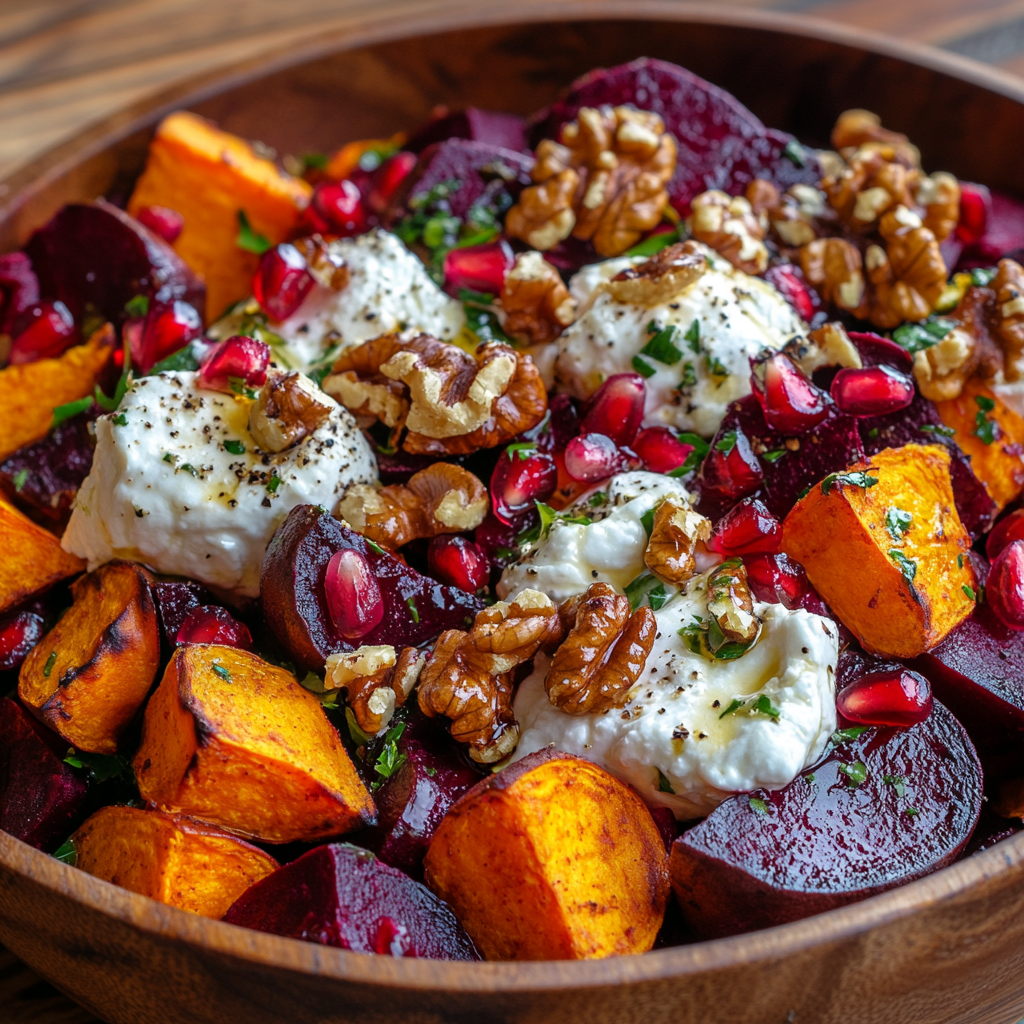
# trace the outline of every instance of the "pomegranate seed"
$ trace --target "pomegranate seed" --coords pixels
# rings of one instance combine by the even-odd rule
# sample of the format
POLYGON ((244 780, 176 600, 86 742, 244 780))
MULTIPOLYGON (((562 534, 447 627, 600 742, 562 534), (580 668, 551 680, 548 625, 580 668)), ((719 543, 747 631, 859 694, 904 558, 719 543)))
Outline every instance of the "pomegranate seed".
POLYGON ((38 280, 32 268, 31 259, 21 251, 0 256, 0 334, 10 333, 13 324, 18 317, 32 306, 39 302, 40 294, 38 280))
POLYGON ((599 433, 586 433, 570 441, 564 452, 565 472, 574 480, 582 482, 593 482, 605 479, 628 468, 628 459, 611 438, 599 433))
POLYGON ((701 471, 702 487, 727 500, 737 501, 757 490, 763 480, 763 470, 743 432, 737 429, 717 436, 704 460, 701 471))
POLYGON ((184 226, 184 218, 182 214, 175 210, 162 206, 154 205, 141 208, 135 216, 138 221, 169 244, 173 244, 180 235, 184 226))
POLYGON ((556 490, 559 472, 552 456, 532 448, 524 448, 512 445, 497 459, 490 483, 490 491, 494 513, 502 523, 509 524, 514 519, 534 508, 534 501, 544 501, 556 490))
POLYGON ((708 549, 728 556, 748 554, 776 552, 781 544, 782 528, 780 523, 760 500, 748 497, 735 506, 716 524, 706 545, 708 549))
POLYGON ((289 243, 283 243, 264 253, 252 281, 253 294, 261 309, 272 320, 278 322, 285 320, 295 312, 315 283, 307 268, 306 260, 295 246, 289 243))
POLYGON ((753 365, 751 380, 752 389, 762 407, 766 421, 770 427, 788 435, 805 432, 821 422, 829 412, 826 395, 810 381, 790 357, 780 352, 772 353, 753 365))
POLYGON ((959 221, 956 231, 957 238, 967 244, 978 242, 985 235, 992 209, 992 201, 990 192, 985 186, 972 183, 960 182, 961 191, 959 221))
POLYGON ((1024 540, 1012 540, 996 557, 992 562, 985 593, 985 599, 998 618, 1009 628, 1015 630, 1024 630, 1024 540))
POLYGON ((169 305, 161 304, 152 305, 145 318, 138 318, 127 321, 123 328, 123 335, 128 341, 133 365, 146 374, 154 364, 176 352, 202 334, 202 321, 197 311, 190 304, 178 299, 169 305))
POLYGON ((17 670, 33 647, 41 640, 45 632, 43 615, 28 608, 20 611, 12 612, 0 618, 0 671, 10 671, 17 670))
POLYGON ((782 553, 764 553, 743 556, 752 593, 757 600, 772 603, 780 603, 789 608, 804 608, 817 614, 826 614, 827 610, 820 598, 811 586, 802 567, 782 553))
POLYGON ((446 290, 456 295, 459 289, 466 289, 498 295, 502 290, 505 277, 514 264, 515 258, 509 243, 503 239, 480 245, 452 249, 444 257, 444 276, 446 290))
POLYGON ((383 214, 401 185, 416 165, 418 158, 416 154, 406 151, 400 151, 383 162, 371 175, 369 190, 367 194, 367 204, 373 212, 379 215, 383 214))
POLYGON ((477 546, 488 558, 493 565, 503 568, 514 559, 518 536, 539 519, 535 509, 531 509, 528 513, 508 524, 502 522, 493 513, 489 513, 474 532, 474 540, 477 546))
POLYGON ((821 307, 820 301, 807 285, 799 268, 789 264, 779 264, 768 268, 764 275, 765 280, 771 283, 804 321, 810 322, 821 307))
POLYGON ((462 536, 446 534, 432 538, 428 547, 427 560, 429 574, 442 583, 457 587, 469 593, 474 593, 486 585, 490 575, 490 562, 483 550, 475 543, 462 536))
POLYGON ((249 388, 261 387, 266 381, 266 372, 270 359, 270 350, 266 343, 253 338, 239 335, 231 337, 217 346, 206 359, 200 370, 198 381, 200 387, 229 392, 233 391, 233 382, 249 388))
POLYGON ((588 403, 581 427, 581 434, 596 433, 609 438, 618 446, 631 445, 637 435, 643 418, 646 395, 646 386, 643 378, 639 374, 630 372, 612 376, 601 385, 588 403))
POLYGON ((236 619, 223 607, 212 605, 204 605, 193 609, 184 620, 176 636, 176 645, 189 644, 213 644, 248 649, 252 646, 252 637, 248 628, 236 619))
POLYGON ((831 396, 842 412, 857 416, 882 416, 905 408, 911 404, 916 393, 913 378, 888 366, 880 365, 861 369, 845 368, 838 371, 831 386, 831 396))
POLYGON ((12 365, 29 363, 45 358, 56 358, 74 343, 77 333, 72 315, 63 301, 43 302, 29 311, 30 322, 14 339, 8 360, 12 365))
POLYGON ((933 702, 930 685, 926 679, 916 672, 908 670, 893 670, 867 674, 841 691, 837 697, 837 711, 849 721, 865 725, 907 728, 925 721, 931 713, 933 702))
POLYGON ((323 234, 346 237, 365 233, 371 225, 359 188, 353 181, 344 180, 339 182, 322 182, 315 187, 309 209, 313 229, 323 234))
POLYGON ((631 446, 648 471, 658 473, 667 474, 683 466, 689 456, 694 450, 694 446, 681 441, 673 431, 666 427, 651 427, 640 430, 631 446))
POLYGON ((325 590, 330 617, 339 634, 347 640, 354 641, 360 639, 375 628, 383 620, 384 604, 379 587, 368 561, 361 553, 351 549, 345 549, 334 554, 328 563, 325 579, 325 590))
POLYGON ((986 553, 990 561, 994 560, 1011 542, 1018 540, 1024 540, 1024 509, 1018 509, 997 522, 989 534, 986 541, 986 553))

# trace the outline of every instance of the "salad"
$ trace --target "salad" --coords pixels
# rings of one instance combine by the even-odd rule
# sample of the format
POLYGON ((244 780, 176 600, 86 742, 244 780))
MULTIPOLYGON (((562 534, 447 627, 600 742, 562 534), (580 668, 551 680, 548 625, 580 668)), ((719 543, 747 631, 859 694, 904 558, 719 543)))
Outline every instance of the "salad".
POLYGON ((766 127, 730 95, 671 63, 646 59, 588 74, 531 118, 478 109, 436 110, 427 125, 323 154, 279 157, 184 110, 163 120, 131 192, 64 206, 0 267, 0 680, 0 828, 105 881, 211 919, 366 953, 446 959, 577 959, 629 954, 789 922, 883 892, 990 846, 1024 827, 1024 271, 1024 205, 923 163, 912 141, 862 109, 839 113, 827 150, 766 127))

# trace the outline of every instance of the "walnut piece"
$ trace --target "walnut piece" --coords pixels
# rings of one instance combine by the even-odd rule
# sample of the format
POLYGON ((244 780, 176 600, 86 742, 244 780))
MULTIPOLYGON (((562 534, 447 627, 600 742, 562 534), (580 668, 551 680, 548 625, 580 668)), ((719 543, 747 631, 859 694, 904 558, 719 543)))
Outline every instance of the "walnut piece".
POLYGON ((520 737, 512 706, 515 669, 533 658, 539 649, 557 643, 563 635, 563 627, 555 606, 547 596, 533 590, 524 590, 510 603, 500 602, 478 613, 471 631, 450 630, 441 634, 430 659, 420 678, 418 697, 420 709, 430 717, 444 716, 451 720, 451 735, 456 741, 468 744, 471 758, 484 764, 499 761, 513 751, 520 737))
POLYGON ((645 306, 659 305, 668 302, 698 280, 708 268, 706 253, 702 246, 692 241, 672 244, 643 262, 625 269, 606 282, 603 287, 617 302, 645 306))
POLYGON ((1021 378, 1020 356, 1024 351, 1024 268, 1013 259, 1003 259, 999 261, 997 273, 989 286, 995 293, 994 325, 996 338, 1001 345, 1005 356, 1004 377, 1007 381, 1015 381, 1021 378))
POLYGON ((706 541, 711 535, 711 522, 688 505, 669 498, 660 505, 655 513, 651 535, 645 555, 645 564, 652 574, 668 584, 680 584, 694 576, 696 568, 695 550, 698 541, 706 541))
POLYGON ((331 249, 327 242, 318 233, 298 239, 293 243, 306 260, 308 270, 320 286, 337 291, 343 290, 348 284, 350 279, 350 271, 343 257, 331 249))
POLYGON ((803 246, 799 253, 800 266, 808 282, 815 287, 826 301, 859 317, 865 317, 869 309, 866 299, 866 290, 861 253, 853 243, 841 238, 830 237, 817 239, 803 246))
POLYGON ((851 109, 840 114, 832 133, 831 141, 836 150, 848 157, 854 151, 867 144, 877 143, 889 147, 893 151, 895 159, 908 168, 920 167, 920 154, 917 148, 910 143, 905 135, 883 128, 878 114, 862 109, 851 109))
POLYGON ((361 418, 376 417, 393 429, 405 426, 408 431, 402 444, 407 452, 418 454, 465 454, 504 443, 540 422, 547 407, 547 391, 530 357, 498 342, 481 344, 473 357, 457 346, 422 334, 406 342, 395 335, 385 335, 343 353, 324 382, 324 390, 361 418))
POLYGON ((849 164, 836 176, 827 176, 822 179, 821 186, 842 224, 854 232, 865 234, 877 229, 879 219, 887 211, 901 205, 910 208, 914 203, 914 192, 920 180, 920 173, 896 161, 892 149, 865 146, 851 155, 849 164))
POLYGON ((396 656, 395 648, 388 645, 365 645, 352 652, 335 652, 327 658, 324 686, 329 690, 346 690, 348 703, 360 728, 373 737, 387 727, 396 708, 403 706, 416 683, 426 663, 426 653, 408 646, 396 656))
POLYGON ((358 483, 347 489, 339 505, 339 512, 352 528, 379 545, 394 550, 414 540, 473 529, 482 522, 489 508, 489 499, 485 487, 476 476, 461 467, 447 463, 436 463, 412 475, 405 485, 396 484, 379 489, 358 483))
POLYGON ((760 274, 767 268, 768 251, 764 243, 766 227, 754 213, 749 201, 743 197, 732 197, 719 190, 709 190, 694 197, 691 202, 692 213, 688 223, 693 237, 713 249, 740 270, 750 274, 760 274))
POLYGON ((631 614, 629 600, 607 584, 600 582, 591 585, 581 599, 574 601, 575 619, 566 638, 554 655, 545 679, 545 687, 550 703, 569 715, 591 714, 622 706, 627 702, 629 692, 641 675, 655 640, 657 625, 653 611, 647 607, 641 607, 631 614))
POLYGON ((546 261, 540 252, 531 251, 519 255, 505 279, 499 302, 504 315, 504 330, 514 338, 526 344, 540 344, 552 341, 576 318, 576 304, 555 267, 546 261))
POLYGON ((772 229, 783 246, 797 248, 807 244, 822 234, 822 226, 820 222, 827 218, 825 194, 814 187, 804 184, 797 184, 790 187, 774 207, 767 208, 765 212, 772 229))
POLYGON ((271 370, 250 410, 249 431, 259 449, 269 453, 278 453, 297 444, 328 421, 337 404, 329 398, 307 377, 300 373, 271 370))
POLYGON ((809 332, 807 338, 795 337, 782 348, 809 378, 817 368, 836 366, 843 368, 862 369, 863 363, 859 352, 850 339, 843 325, 839 321, 827 323, 809 332))
POLYGON ((752 645, 760 630, 760 620, 754 615, 753 602, 745 567, 739 558, 731 558, 723 562, 709 575, 707 588, 708 598, 707 608, 710 617, 707 639, 711 651, 720 657, 725 644, 752 645))
POLYGON ((624 106, 580 109, 577 120, 562 126, 561 143, 545 139, 538 147, 532 177, 536 184, 525 189, 506 219, 506 232, 539 250, 549 250, 570 235, 592 243, 598 253, 607 257, 621 254, 659 223, 668 198, 665 186, 676 169, 677 144, 658 115, 624 106))

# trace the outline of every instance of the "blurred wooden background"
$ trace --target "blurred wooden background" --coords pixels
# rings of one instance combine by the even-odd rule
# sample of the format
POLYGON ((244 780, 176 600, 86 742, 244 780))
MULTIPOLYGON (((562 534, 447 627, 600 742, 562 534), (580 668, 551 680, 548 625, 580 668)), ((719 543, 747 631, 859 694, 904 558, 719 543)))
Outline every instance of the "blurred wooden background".
MULTIPOLYGON (((339 29, 359 9, 377 9, 389 0, 0 0, 0 177, 94 121, 182 79, 320 35, 325 30, 339 29)), ((943 47, 1024 76, 1024 0, 732 0, 739 5, 795 11, 810 17, 833 20, 943 47)), ((12 1024, 100 1024, 0 948, 0 1023, 12 1024)), ((480 0, 480 5, 508 3, 504 0, 480 0)), ((432 0, 420 0, 425 9, 432 0)))

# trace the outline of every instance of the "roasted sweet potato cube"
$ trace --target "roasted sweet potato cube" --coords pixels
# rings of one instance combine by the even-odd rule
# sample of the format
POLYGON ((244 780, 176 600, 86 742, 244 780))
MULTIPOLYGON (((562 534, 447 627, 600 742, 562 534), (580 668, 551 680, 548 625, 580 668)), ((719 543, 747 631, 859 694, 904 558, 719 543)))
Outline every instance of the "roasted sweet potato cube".
POLYGON ((338 835, 375 820, 375 805, 316 697, 299 685, 290 673, 238 648, 213 645, 187 645, 176 650, 146 711, 141 745, 133 762, 142 797, 167 811, 190 815, 240 834, 273 843, 317 840, 338 835))
POLYGON ((974 610, 977 583, 968 555, 971 541, 957 514, 950 481, 948 449, 938 446, 909 445, 885 450, 821 481, 794 507, 785 520, 782 551, 802 564, 811 583, 868 652, 907 659, 933 647, 974 610))
POLYGON ((243 892, 278 868, 278 862, 264 851, 232 835, 187 817, 122 806, 110 806, 97 811, 72 835, 77 868, 126 889, 203 916, 220 919, 243 892))
POLYGON ((487 960, 589 959, 650 950, 664 917, 669 888, 668 866, 664 843, 647 807, 628 787, 594 764, 573 755, 547 750, 529 755, 471 789, 450 810, 433 837, 425 861, 425 882, 447 902, 487 960))
POLYGON ((251 294, 251 281, 259 256, 238 246, 239 212, 243 210, 252 230, 274 245, 284 240, 294 227, 311 194, 310 185, 279 170, 273 162, 256 154, 249 143, 190 112, 178 111, 163 119, 151 144, 145 169, 136 186, 127 208, 133 216, 142 207, 157 205, 173 208, 184 217, 184 227, 173 247, 190 268, 206 280, 208 322, 221 316, 227 306, 251 294))
POLYGON ((91 394, 114 351, 115 339, 113 328, 108 324, 96 332, 87 343, 70 348, 59 357, 38 360, 34 362, 8 366, 0 370, 0 458, 4 459, 21 448, 45 437, 52 427, 54 408, 91 394))
POLYGON ((13 608, 64 579, 84 571, 87 565, 83 560, 63 550, 57 537, 34 523, 19 511, 0 499, 0 614, 13 608))
POLYGON ((150 573, 137 564, 114 560, 72 584, 73 605, 25 659, 20 672, 18 691, 20 698, 38 718, 79 750, 110 755, 117 751, 122 735, 146 699, 159 667, 160 636, 150 573))
POLYGON ((953 429, 956 442, 971 459, 971 469, 985 485, 991 497, 1001 509, 1024 491, 1024 462, 1019 454, 1024 444, 1024 419, 1005 404, 979 379, 969 380, 958 398, 935 403, 942 422, 953 429))

